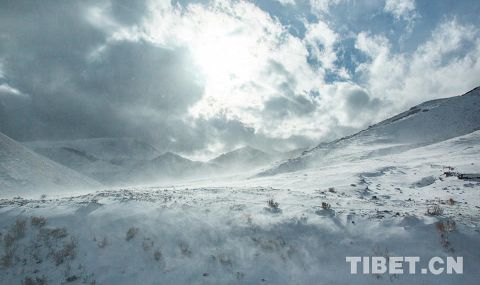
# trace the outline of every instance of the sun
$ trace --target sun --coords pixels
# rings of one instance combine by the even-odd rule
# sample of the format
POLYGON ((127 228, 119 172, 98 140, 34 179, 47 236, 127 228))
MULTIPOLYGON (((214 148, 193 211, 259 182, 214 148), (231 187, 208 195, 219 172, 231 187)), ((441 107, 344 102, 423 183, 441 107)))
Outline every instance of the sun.
POLYGON ((241 38, 228 36, 208 38, 200 42, 196 47, 194 54, 194 58, 208 79, 218 83, 231 80, 235 78, 240 78, 248 75, 249 70, 248 66, 249 60, 249 56, 246 44, 241 38))
POLYGON ((210 101, 215 101, 220 104, 232 104, 238 99, 233 96, 244 83, 254 78, 256 70, 256 59, 255 48, 252 44, 250 39, 243 34, 239 34, 231 33, 222 29, 222 27, 211 27, 200 34, 192 46, 192 52, 195 63, 200 69, 206 81, 206 96, 210 98, 210 101))

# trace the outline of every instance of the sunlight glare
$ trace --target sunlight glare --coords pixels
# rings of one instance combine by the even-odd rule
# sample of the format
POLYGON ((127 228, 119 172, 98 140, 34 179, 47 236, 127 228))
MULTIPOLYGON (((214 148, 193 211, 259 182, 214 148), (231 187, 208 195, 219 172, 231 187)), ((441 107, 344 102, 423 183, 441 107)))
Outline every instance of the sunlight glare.
POLYGON ((236 92, 241 91, 243 85, 256 76, 256 72, 258 68, 257 52, 258 46, 244 34, 229 32, 220 26, 210 27, 200 34, 192 47, 193 57, 197 64, 200 68, 206 80, 205 94, 209 102, 217 105, 216 107, 222 106, 227 107, 237 104, 245 103, 241 96, 234 96, 236 92))

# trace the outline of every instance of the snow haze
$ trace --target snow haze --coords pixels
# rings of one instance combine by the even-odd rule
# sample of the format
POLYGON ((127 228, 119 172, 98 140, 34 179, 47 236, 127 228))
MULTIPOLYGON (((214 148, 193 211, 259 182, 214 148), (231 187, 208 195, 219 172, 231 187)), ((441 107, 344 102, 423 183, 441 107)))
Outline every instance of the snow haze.
POLYGON ((476 284, 480 278, 480 30, 480 1, 370 0, 142 0, 30 1, 0 1, 0 284, 44 285, 51 284, 129 285, 138 284, 476 284), (406 258, 419 260, 414 273, 406 258), (360 261, 354 271, 352 260, 360 261))

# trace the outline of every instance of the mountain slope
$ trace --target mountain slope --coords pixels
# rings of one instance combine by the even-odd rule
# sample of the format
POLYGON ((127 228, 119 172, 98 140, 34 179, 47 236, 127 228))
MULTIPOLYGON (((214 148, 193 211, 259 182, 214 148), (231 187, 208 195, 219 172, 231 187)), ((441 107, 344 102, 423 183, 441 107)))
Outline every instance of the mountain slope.
POLYGON ((266 165, 274 161, 276 157, 273 155, 257 149, 247 146, 248 147, 243 147, 230 152, 224 153, 213 159, 210 162, 218 165, 225 169, 238 170, 243 170, 250 169, 266 165))
POLYGON ((100 184, 72 170, 58 164, 31 151, 19 143, 0 133, 0 189, 2 189, 2 195, 7 194, 17 195, 35 191, 62 189, 68 190, 84 188, 92 188, 99 187, 100 184))
POLYGON ((171 152, 167 152, 152 160, 150 164, 153 168, 158 174, 159 176, 163 176, 178 177, 185 176, 189 174, 193 174, 195 172, 200 172, 208 166, 204 163, 190 160, 179 155, 171 152))
POLYGON ((413 107, 409 110, 392 117, 355 134, 327 143, 323 143, 295 158, 285 161, 266 171, 259 175, 273 175, 279 173, 295 171, 306 168, 319 166, 333 161, 362 159, 402 152, 409 149, 434 143, 470 133, 480 129, 480 86, 462 95, 449 98, 428 101, 413 107))
POLYGON ((36 152, 92 178, 107 184, 114 184, 128 181, 131 172, 137 168, 142 164, 151 160, 160 155, 160 152, 152 146, 145 142, 130 138, 95 138, 91 139, 86 139, 62 141, 41 141, 25 143, 25 145, 36 152))
POLYGON ((78 155, 82 153, 93 156, 97 159, 106 160, 110 160, 114 159, 118 160, 125 159, 148 160, 152 159, 161 154, 160 152, 148 143, 132 138, 90 138, 88 139, 69 140, 61 141, 39 141, 29 142, 24 145, 37 150, 52 149, 60 149, 68 151, 74 149, 74 153, 76 149, 78 155))
MULTIPOLYGON (((321 280, 328 284, 444 284, 478 284, 480 257, 479 181, 465 180, 446 174, 452 171, 460 173, 479 173, 480 131, 476 132, 390 156, 331 164, 321 168, 247 180, 226 179, 224 184, 206 180, 203 186, 196 184, 176 184, 169 186, 120 188, 52 199, 0 199, 0 229, 4 237, 15 237, 9 246, 4 241, 5 253, 2 257, 6 265, 0 271, 0 277, 4 284, 140 284, 316 284, 321 280), (351 274, 345 256, 358 256, 418 256, 417 274, 410 274, 404 265, 405 274, 351 274), (434 257, 465 257, 462 274, 421 274, 419 270, 434 257), (441 214, 426 215, 432 209, 440 209, 441 214), (271 207, 270 199, 279 204, 275 208, 271 207)), ((176 155, 166 154, 165 159, 179 160, 176 155)))
POLYGON ((213 171, 218 171, 218 166, 214 164, 190 160, 172 152, 167 152, 151 160, 138 165, 138 167, 130 174, 132 182, 146 184, 154 182, 179 180, 187 178, 211 177, 215 172, 213 171))
POLYGON ((480 86, 463 95, 442 99, 428 101, 413 107, 409 110, 379 123, 358 134, 361 137, 370 137, 374 142, 376 138, 379 141, 417 143, 431 143, 440 141, 467 134, 480 129, 480 86))

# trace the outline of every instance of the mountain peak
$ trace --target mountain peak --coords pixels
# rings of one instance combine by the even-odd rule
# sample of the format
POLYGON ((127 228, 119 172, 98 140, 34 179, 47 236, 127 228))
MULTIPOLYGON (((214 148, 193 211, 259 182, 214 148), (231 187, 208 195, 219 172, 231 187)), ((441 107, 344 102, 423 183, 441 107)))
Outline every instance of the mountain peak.
POLYGON ((210 161, 210 162, 229 168, 235 168, 246 169, 263 165, 272 161, 273 157, 269 154, 265 152, 250 146, 243 146, 245 147, 238 148, 234 150, 220 155, 210 161))
POLYGON ((190 160, 170 151, 168 151, 164 153, 157 157, 152 160, 153 161, 169 160, 169 161, 173 160, 180 161, 190 161, 190 160))

